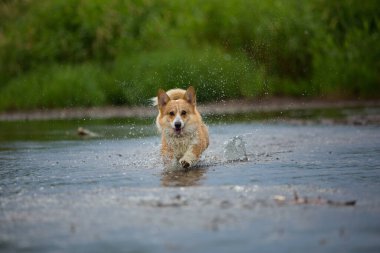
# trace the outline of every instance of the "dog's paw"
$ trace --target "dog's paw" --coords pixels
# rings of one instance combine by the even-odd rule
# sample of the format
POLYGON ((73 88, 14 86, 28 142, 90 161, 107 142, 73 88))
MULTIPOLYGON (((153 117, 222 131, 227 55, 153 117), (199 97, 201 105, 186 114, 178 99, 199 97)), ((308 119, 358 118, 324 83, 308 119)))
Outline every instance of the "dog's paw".
POLYGON ((186 169, 190 167, 190 163, 184 160, 181 160, 180 162, 182 167, 186 169))

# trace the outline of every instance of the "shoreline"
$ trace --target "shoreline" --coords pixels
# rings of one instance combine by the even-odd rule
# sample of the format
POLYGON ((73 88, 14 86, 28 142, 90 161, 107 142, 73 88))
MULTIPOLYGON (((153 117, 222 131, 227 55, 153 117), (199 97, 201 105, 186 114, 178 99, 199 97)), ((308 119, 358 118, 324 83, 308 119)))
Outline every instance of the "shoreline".
MULTIPOLYGON (((280 99, 267 99, 263 100, 252 101, 244 100, 235 100, 211 103, 209 104, 199 104, 198 109, 202 115, 206 116, 211 115, 229 115, 239 113, 288 111, 293 110, 324 109, 338 109, 364 107, 380 107, 380 100, 312 100, 280 99)), ((121 118, 142 118, 155 117, 157 113, 157 109, 152 106, 105 106, 103 107, 73 108, 49 109, 39 109, 27 111, 0 112, 0 121, 18 121, 41 120, 54 120, 77 119, 85 118, 98 119, 121 118)))

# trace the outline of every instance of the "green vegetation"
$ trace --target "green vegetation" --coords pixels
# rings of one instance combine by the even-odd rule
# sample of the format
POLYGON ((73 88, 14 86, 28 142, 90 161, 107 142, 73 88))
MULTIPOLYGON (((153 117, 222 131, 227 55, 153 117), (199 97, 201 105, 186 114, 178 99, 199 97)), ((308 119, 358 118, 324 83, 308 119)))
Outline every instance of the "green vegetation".
POLYGON ((380 17, 378 13, 380 3, 376 0, 357 1, 321 0, 302 1, 294 0, 230 0, 226 1, 210 0, 160 0, 135 0, 131 1, 117 0, 54 0, 15 0, 0 2, 0 110, 106 105, 145 104, 148 98, 154 96, 158 88, 187 87, 190 83, 198 89, 199 101, 214 101, 236 98, 254 98, 266 96, 279 96, 345 98, 380 98, 380 17))

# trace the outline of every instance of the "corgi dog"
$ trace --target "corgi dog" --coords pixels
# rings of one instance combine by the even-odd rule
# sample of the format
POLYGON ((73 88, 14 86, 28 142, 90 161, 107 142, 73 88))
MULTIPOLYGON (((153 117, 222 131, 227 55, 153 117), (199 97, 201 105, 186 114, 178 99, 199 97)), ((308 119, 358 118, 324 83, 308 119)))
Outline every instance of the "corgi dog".
POLYGON ((181 167, 186 169, 196 164, 203 152, 209 145, 208 127, 203 123, 202 118, 196 107, 196 96, 194 87, 190 86, 187 90, 179 89, 172 89, 166 92, 160 88, 158 92, 157 98, 153 98, 153 104, 158 106, 158 115, 156 119, 156 125, 161 135, 162 146, 161 147, 161 155, 166 168, 176 168, 181 167))

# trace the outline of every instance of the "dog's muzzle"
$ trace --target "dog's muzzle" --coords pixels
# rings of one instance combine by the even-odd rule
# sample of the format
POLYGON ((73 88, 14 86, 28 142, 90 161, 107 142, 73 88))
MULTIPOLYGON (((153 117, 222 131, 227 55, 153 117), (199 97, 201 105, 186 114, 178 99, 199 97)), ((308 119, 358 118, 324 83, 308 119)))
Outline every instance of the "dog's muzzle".
POLYGON ((182 123, 178 121, 174 123, 174 129, 176 134, 180 134, 182 129, 182 123))
POLYGON ((181 129, 182 124, 180 123, 182 122, 175 122, 175 124, 174 125, 176 130, 179 129, 181 129))

